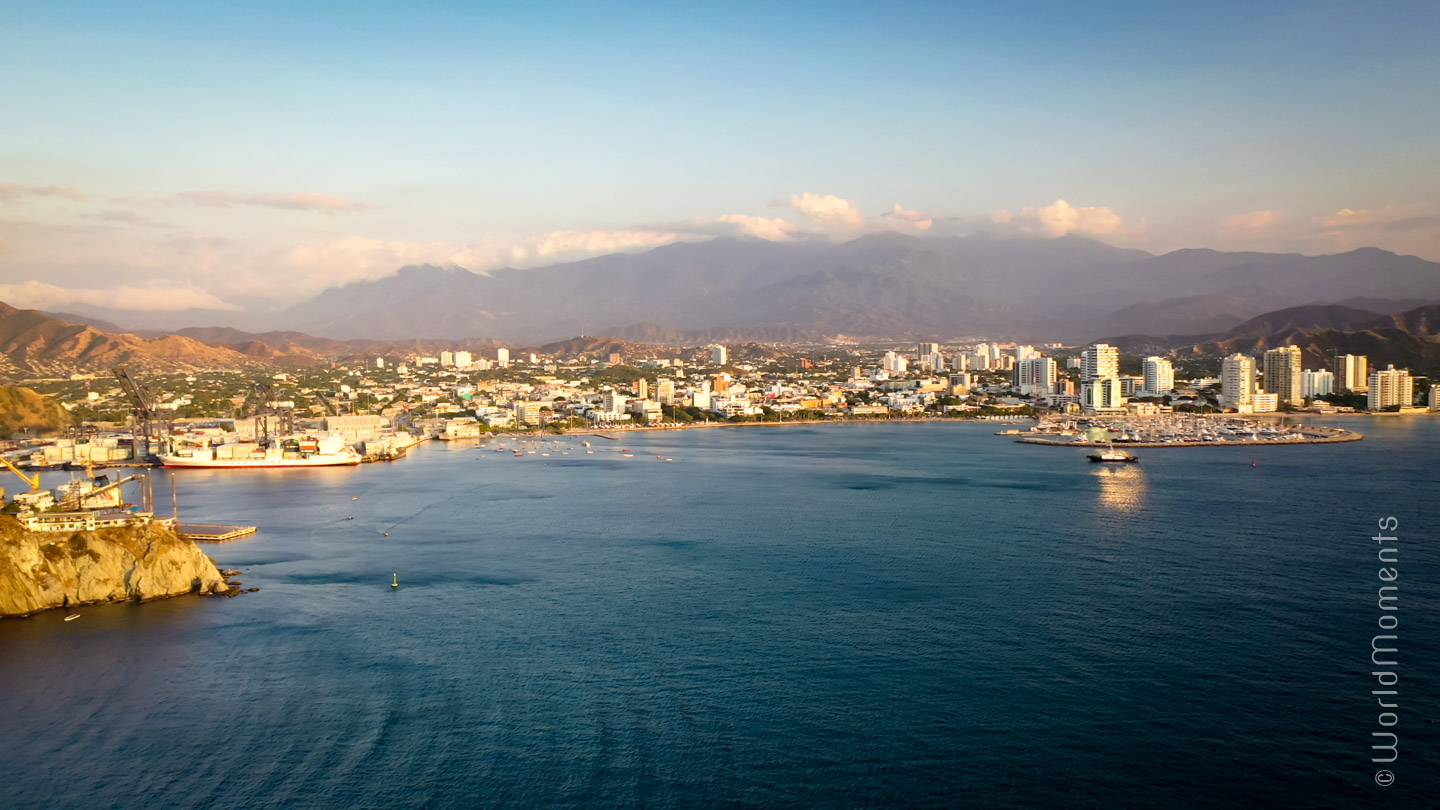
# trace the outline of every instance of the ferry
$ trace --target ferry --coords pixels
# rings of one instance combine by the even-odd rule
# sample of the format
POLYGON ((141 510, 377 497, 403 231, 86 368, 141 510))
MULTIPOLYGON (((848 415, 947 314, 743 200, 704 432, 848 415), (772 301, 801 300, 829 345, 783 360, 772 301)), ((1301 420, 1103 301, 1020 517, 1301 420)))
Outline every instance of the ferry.
POLYGON ((173 446, 156 456, 164 467, 215 468, 259 468, 348 466, 361 464, 362 457, 339 436, 312 436, 299 434, 271 440, 266 444, 250 441, 243 441, 211 446, 173 446))
POLYGON ((1111 445, 1107 450, 1094 454, 1086 455, 1091 462, 1106 463, 1139 463, 1139 458, 1129 453, 1122 450, 1117 450, 1111 445))

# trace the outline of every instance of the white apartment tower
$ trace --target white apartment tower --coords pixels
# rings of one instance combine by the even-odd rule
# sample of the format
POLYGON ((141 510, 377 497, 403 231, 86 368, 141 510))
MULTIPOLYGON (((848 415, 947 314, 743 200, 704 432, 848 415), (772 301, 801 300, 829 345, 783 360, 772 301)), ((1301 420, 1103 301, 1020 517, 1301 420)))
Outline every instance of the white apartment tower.
POLYGON ((1289 345, 1265 351, 1263 358, 1263 387, 1266 392, 1276 394, 1282 404, 1287 403, 1298 405, 1303 404, 1304 400, 1302 393, 1302 354, 1299 346, 1289 345))
POLYGON ((1157 356, 1146 357, 1143 363, 1143 388, 1146 393, 1152 396, 1162 396, 1169 395, 1174 389, 1174 375, 1173 366, 1170 360, 1157 356))
POLYGON ((1023 395, 1036 395, 1047 396, 1053 392, 1057 374, 1057 367, 1053 358, 1033 357, 1018 361, 1014 367, 1014 384, 1023 395))
POLYGON ((1255 389, 1255 372, 1253 359, 1246 355, 1236 353, 1225 358, 1222 364, 1221 386, 1221 406, 1243 409, 1250 406, 1255 389))
POLYGON ((655 396, 657 401, 663 405, 670 405, 675 404, 675 384, 672 378, 657 378, 655 389, 655 396))
POLYGON ((726 346, 717 346, 712 347, 712 364, 718 366, 723 366, 727 364, 728 359, 726 346))
POLYGON ((905 357, 893 351, 887 351, 883 361, 883 369, 892 374, 902 375, 906 373, 908 368, 908 362, 905 357))
POLYGON ((1102 343, 1090 345, 1082 354, 1082 379, 1087 381, 1119 376, 1119 353, 1116 347, 1102 343))
POLYGON ((500 367, 507 369, 510 361, 509 354, 509 350, 505 348, 499 348, 497 351, 497 355, 496 364, 500 367))
POLYGON ((456 350, 453 355, 453 362, 456 367, 467 368, 473 364, 473 357, 471 352, 462 350, 456 350))
POLYGON ((1301 387, 1303 396, 1307 398, 1315 398, 1327 396, 1334 392, 1335 375, 1329 370, 1321 370, 1315 371, 1307 370, 1302 373, 1301 387))
POLYGON ((1408 407, 1413 404, 1413 381, 1407 369, 1396 370, 1392 363, 1386 370, 1371 372, 1368 381, 1368 395, 1367 408, 1373 412, 1397 405, 1408 407))

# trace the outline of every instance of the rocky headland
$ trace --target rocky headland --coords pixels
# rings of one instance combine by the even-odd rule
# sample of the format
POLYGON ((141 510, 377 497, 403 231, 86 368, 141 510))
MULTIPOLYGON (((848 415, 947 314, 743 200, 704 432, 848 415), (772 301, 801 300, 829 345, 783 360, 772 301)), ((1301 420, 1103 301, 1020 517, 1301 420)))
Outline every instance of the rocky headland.
POLYGON ((193 593, 231 595, 237 592, 197 545, 160 524, 77 532, 30 532, 10 515, 0 515, 0 618, 25 616, 49 609, 119 601, 143 601, 193 593))

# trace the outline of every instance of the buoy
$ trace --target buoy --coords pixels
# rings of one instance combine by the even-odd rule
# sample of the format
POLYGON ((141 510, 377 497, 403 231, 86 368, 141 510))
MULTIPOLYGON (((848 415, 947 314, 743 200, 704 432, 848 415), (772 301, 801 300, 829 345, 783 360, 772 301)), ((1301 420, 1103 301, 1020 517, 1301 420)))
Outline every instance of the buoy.
POLYGON ((392 588, 398 588, 398 574, 392 574, 392 588))
POLYGON ((390 536, 388 532, 384 532, 384 536, 386 537, 390 536))
POLYGON ((1251 466, 1253 467, 1257 467, 1258 465, 1258 461, 1256 460, 1252 460, 1251 466))
POLYGON ((352 501, 356 501, 358 500, 358 496, 352 496, 352 501))

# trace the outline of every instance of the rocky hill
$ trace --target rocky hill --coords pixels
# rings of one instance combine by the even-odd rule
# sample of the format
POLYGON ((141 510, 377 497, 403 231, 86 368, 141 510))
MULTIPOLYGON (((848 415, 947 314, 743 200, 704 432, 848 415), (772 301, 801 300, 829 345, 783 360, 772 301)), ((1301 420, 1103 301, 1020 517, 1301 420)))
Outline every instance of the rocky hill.
POLYGON ((1207 335, 1128 335, 1105 339, 1125 353, 1216 357, 1235 353, 1256 354, 1264 350, 1289 344, 1301 347, 1306 368, 1328 368, 1335 354, 1362 354, 1368 356, 1373 368, 1391 364, 1420 373, 1440 372, 1440 305, 1429 305, 1404 312, 1382 315, 1344 306, 1316 306, 1292 308, 1264 314, 1222 333, 1207 335))
POLYGON ((110 334, 87 325, 70 323, 35 310, 20 310, 0 302, 0 379, 66 375, 80 371, 99 371, 122 364, 142 373, 154 373, 240 367, 254 363, 252 358, 230 349, 212 346, 182 335, 169 335, 147 339, 128 334, 110 334))
POLYGON ((148 600, 196 592, 223 592, 229 588, 211 559, 192 542, 155 523, 141 528, 80 532, 29 532, 10 515, 0 515, 0 617, 24 616, 48 609, 127 600, 148 600))
POLYGON ((71 415, 59 403, 28 388, 0 386, 0 439, 6 438, 23 429, 32 435, 43 435, 56 432, 71 424, 71 415))

